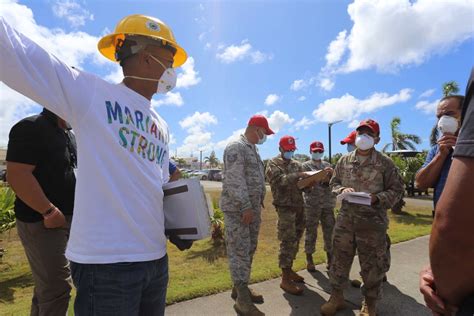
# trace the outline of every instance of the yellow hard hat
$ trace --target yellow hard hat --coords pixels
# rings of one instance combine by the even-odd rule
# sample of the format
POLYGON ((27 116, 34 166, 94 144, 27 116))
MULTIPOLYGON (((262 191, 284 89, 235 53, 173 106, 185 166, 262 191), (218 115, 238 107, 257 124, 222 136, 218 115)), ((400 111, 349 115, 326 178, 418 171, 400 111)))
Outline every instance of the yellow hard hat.
POLYGON ((119 40, 124 41, 126 35, 139 35, 162 41, 176 49, 174 57, 173 67, 178 67, 185 63, 187 59, 187 54, 184 49, 177 44, 174 35, 169 27, 159 19, 143 15, 135 14, 123 18, 117 25, 113 33, 105 36, 98 41, 98 48, 101 54, 110 60, 117 62, 116 55, 116 48, 119 40))

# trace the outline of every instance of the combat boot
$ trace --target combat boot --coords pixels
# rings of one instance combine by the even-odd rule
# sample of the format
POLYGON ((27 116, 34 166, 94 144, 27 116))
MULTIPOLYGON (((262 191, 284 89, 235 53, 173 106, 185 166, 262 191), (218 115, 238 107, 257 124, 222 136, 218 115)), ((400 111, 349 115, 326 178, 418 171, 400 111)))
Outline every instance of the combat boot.
POLYGON ((361 310, 359 314, 359 316, 376 316, 376 299, 372 298, 368 298, 366 297, 363 302, 361 310))
MULTIPOLYGON (((247 287, 248 291, 249 290, 251 301, 254 303, 258 303, 260 304, 264 302, 264 299, 262 295, 256 292, 252 289, 247 287)), ((235 300, 237 297, 237 289, 235 285, 232 289, 231 296, 231 298, 235 300)))
POLYGON ((313 260, 312 254, 307 253, 306 256, 307 266, 307 270, 310 272, 314 272, 316 271, 315 266, 313 260))
POLYGON ((329 300, 321 306, 320 310, 322 315, 327 316, 331 316, 335 315, 337 311, 344 309, 346 306, 342 290, 333 290, 329 300))
POLYGON ((291 269, 293 268, 289 268, 290 273, 289 275, 291 280, 295 282, 302 283, 304 283, 304 278, 296 273, 296 272, 291 269))
POLYGON ((327 263, 326 267, 328 271, 329 271, 332 260, 332 253, 330 252, 326 252, 327 256, 327 263))
POLYGON ((294 282, 291 277, 291 269, 289 268, 283 268, 282 271, 282 280, 280 285, 281 289, 282 289, 286 292, 293 295, 300 295, 303 293, 304 289, 300 286, 294 283, 294 282))
POLYGON ((252 302, 250 296, 250 292, 247 286, 243 285, 238 285, 240 286, 236 286, 237 297, 234 306, 234 308, 238 315, 245 316, 264 316, 265 314, 259 310, 252 302))

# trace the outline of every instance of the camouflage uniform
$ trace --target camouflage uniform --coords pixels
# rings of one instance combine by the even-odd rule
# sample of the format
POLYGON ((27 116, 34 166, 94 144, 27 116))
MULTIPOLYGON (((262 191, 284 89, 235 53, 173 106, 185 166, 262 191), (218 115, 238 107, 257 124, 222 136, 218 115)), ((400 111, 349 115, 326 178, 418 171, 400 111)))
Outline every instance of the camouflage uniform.
POLYGON ((352 188, 356 191, 371 193, 377 196, 378 200, 376 204, 369 206, 354 204, 343 201, 335 225, 333 241, 333 262, 330 268, 330 281, 334 290, 343 290, 347 284, 350 270, 356 249, 358 253, 361 267, 361 275, 363 280, 362 293, 366 298, 380 298, 382 280, 390 265, 390 260, 387 251, 387 241, 386 234, 388 227, 387 209, 397 202, 404 190, 397 169, 390 159, 374 149, 366 160, 360 163, 354 151, 342 157, 337 164, 334 174, 330 182, 333 193, 340 194, 346 188, 352 188))
MULTIPOLYGON (((315 252, 315 248, 317 237, 317 229, 320 220, 322 226, 324 241, 324 250, 328 253, 332 253, 332 236, 335 223, 334 209, 335 205, 335 199, 327 183, 318 183, 309 190, 305 190, 303 194, 305 207, 305 221, 306 225, 305 242, 305 253, 312 254, 315 252)), ((303 169, 306 171, 313 171, 322 170, 331 166, 329 163, 324 161, 318 162, 311 160, 303 163, 303 169)))
POLYGON ((279 263, 279 268, 291 268, 299 247, 299 242, 302 236, 304 229, 304 213, 302 192, 297 188, 296 184, 299 178, 298 173, 303 171, 302 166, 298 161, 294 160, 287 161, 278 156, 268 162, 266 169, 266 179, 270 184, 273 197, 273 204, 275 205, 278 215, 278 239, 280 240, 279 263))
POLYGON ((239 140, 229 143, 224 152, 224 166, 223 189, 220 202, 224 217, 227 252, 232 280, 235 286, 249 284, 251 266, 254 254, 256 250, 261 219, 261 206, 263 202, 265 194, 265 190, 264 167, 256 146, 248 142, 245 136, 242 134, 239 140), (241 223, 242 213, 245 209, 252 209, 254 212, 254 220, 248 225, 241 223))

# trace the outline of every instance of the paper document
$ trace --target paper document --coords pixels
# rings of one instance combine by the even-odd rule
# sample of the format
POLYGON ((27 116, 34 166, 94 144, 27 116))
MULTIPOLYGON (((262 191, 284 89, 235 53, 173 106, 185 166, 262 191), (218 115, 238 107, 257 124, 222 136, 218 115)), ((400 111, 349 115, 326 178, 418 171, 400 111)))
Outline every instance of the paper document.
POLYGON ((197 240, 207 238, 210 234, 210 217, 213 213, 212 204, 209 197, 205 193, 198 179, 182 179, 164 184, 163 189, 164 195, 163 204, 165 219, 165 234, 177 234, 181 239, 197 240))
POLYGON ((320 182, 326 180, 328 177, 326 171, 322 170, 317 170, 319 171, 308 171, 304 173, 308 176, 297 182, 297 186, 300 190, 316 182, 320 182))
POLYGON ((338 195, 337 198, 338 201, 346 200, 347 202, 357 204, 370 206, 371 204, 371 196, 369 193, 363 192, 346 192, 338 195))

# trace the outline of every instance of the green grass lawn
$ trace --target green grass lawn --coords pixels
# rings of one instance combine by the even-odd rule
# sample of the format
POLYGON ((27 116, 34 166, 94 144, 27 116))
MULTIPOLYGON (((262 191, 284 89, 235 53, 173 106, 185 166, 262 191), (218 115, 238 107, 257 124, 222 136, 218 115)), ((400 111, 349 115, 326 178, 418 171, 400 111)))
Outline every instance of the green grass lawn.
MULTIPOLYGON (((172 245, 168 246, 170 274, 170 280, 167 298, 169 304, 193 298, 220 292, 231 288, 231 282, 228 270, 228 266, 224 244, 215 245, 209 239, 196 242, 190 250, 181 252, 172 245)), ((30 270, 20 242, 14 229, 0 237, 0 247, 6 249, 3 259, 0 263, 0 315, 28 315, 33 287, 33 283, 30 270)), ((271 194, 267 194, 265 203, 266 207, 262 214, 262 223, 258 248, 256 253, 252 270, 252 283, 274 278, 280 275, 277 258, 279 245, 276 232, 277 215, 271 203, 271 194)), ((393 243, 404 241, 429 234, 431 229, 431 207, 415 207, 408 204, 405 209, 406 215, 389 215, 391 219, 389 233, 393 243)), ((319 263, 324 262, 325 254, 322 248, 322 238, 318 238, 317 249, 314 260, 319 263)), ((305 268, 305 260, 303 251, 300 251, 295 262, 294 267, 298 270, 305 268)), ((218 199, 220 191, 211 191, 210 193, 214 200, 218 199)), ((320 231, 318 236, 322 236, 320 231)))

